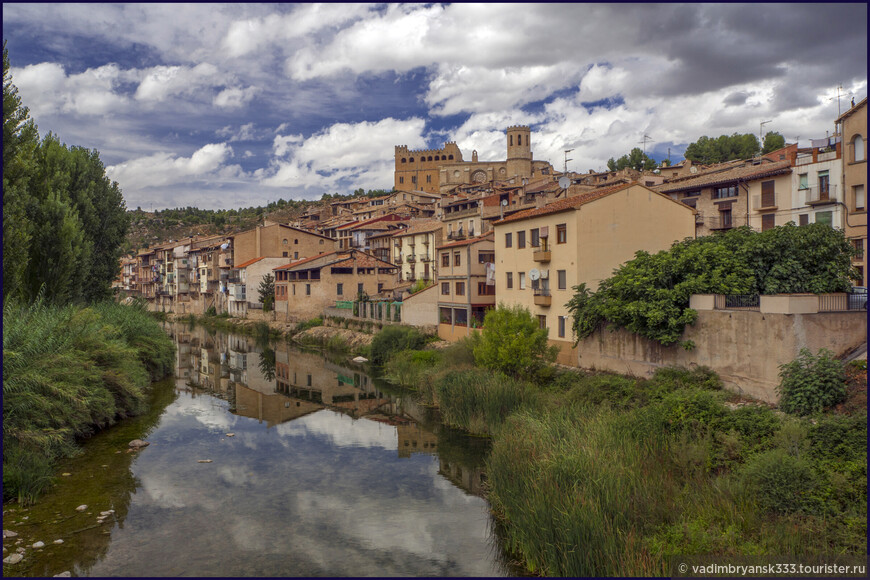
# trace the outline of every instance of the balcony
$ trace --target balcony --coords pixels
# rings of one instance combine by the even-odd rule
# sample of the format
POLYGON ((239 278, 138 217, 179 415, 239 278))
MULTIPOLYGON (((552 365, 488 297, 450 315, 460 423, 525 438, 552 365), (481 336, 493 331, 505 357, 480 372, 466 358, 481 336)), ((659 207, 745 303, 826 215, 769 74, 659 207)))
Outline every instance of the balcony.
POLYGON ((775 192, 769 194, 753 195, 753 210, 758 211, 765 211, 778 209, 775 192))
POLYGON ((550 306, 552 302, 552 297, 549 289, 534 289, 534 304, 541 306, 550 306))
POLYGON ((415 263, 416 261, 416 256, 414 255, 408 255, 406 259, 407 263, 415 263))
POLYGON ((819 186, 813 186, 804 190, 806 193, 806 203, 811 206, 816 205, 820 205, 836 203, 839 201, 837 196, 836 185, 829 185, 823 188, 819 186))
POLYGON ((541 238, 540 242, 540 246, 534 250, 533 255, 533 260, 537 262, 549 262, 551 259, 551 252, 546 238, 541 238))
POLYGON ((479 214, 479 209, 476 205, 475 207, 454 211, 449 211, 444 213, 443 219, 446 220, 459 219, 459 218, 475 216, 479 214))
POLYGON ((447 239, 450 240, 462 240, 466 239, 466 234, 461 230, 460 230, 456 232, 448 232, 447 239))
POLYGON ((419 257, 419 261, 422 262, 430 262, 432 261, 432 257, 428 254, 421 254, 419 257))
POLYGON ((707 218, 706 222, 710 230, 726 230, 735 227, 734 223, 732 218, 713 217, 711 218, 707 218))

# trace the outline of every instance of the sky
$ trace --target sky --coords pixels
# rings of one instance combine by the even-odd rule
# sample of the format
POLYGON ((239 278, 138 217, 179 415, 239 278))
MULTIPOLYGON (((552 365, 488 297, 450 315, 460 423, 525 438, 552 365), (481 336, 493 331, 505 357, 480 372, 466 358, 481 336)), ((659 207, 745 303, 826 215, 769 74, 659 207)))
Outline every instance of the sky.
POLYGON ((392 189, 395 145, 428 150, 455 140, 467 160, 475 149, 481 161, 505 160, 505 127, 530 125, 534 157, 572 171, 605 170, 607 160, 641 146, 653 159, 679 161, 687 145, 700 137, 739 133, 775 131, 802 146, 833 131, 837 114, 867 96, 867 4, 45 4, 3 3, 3 33, 12 67, 12 80, 43 135, 53 131, 64 143, 98 150, 109 177, 120 184, 128 208, 157 209, 192 206, 207 209, 250 207, 282 199, 318 199, 325 193, 351 194, 355 189, 392 189))

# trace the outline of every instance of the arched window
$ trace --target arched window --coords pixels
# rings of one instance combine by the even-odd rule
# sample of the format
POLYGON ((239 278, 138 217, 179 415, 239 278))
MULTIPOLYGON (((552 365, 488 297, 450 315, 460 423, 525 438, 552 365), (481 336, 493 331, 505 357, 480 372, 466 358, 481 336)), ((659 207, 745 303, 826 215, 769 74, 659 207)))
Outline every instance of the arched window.
POLYGON ((854 161, 861 161, 865 159, 864 141, 861 135, 856 135, 853 140, 854 161))
POLYGON ((294 244, 298 244, 298 239, 294 239, 294 244))
POLYGON ((453 160, 454 158, 454 157, 452 154, 448 156, 448 160, 453 160))
POLYGON ((413 163, 414 162, 414 158, 412 156, 409 160, 409 162, 413 163))
POLYGON ((428 161, 433 161, 433 157, 431 156, 429 156, 428 159, 428 161))
POLYGON ((407 159, 406 158, 402 158, 401 161, 401 163, 406 163, 407 161, 407 159))
POLYGON ((440 159, 440 158, 437 154, 434 159, 436 160, 434 161, 439 161, 440 159))
POLYGON ((521 144, 522 139, 521 135, 518 135, 517 138, 517 144, 519 147, 522 143, 521 144))
POLYGON ((511 134, 509 137, 509 145, 512 146, 513 146, 513 137, 511 134))

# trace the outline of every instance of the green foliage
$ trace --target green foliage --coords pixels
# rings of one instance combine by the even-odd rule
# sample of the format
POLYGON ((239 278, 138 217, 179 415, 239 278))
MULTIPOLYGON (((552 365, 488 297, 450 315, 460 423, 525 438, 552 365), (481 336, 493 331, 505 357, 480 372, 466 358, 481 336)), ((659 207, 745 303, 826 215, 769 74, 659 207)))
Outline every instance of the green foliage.
POLYGON ((499 427, 510 414, 521 407, 532 395, 528 384, 504 375, 481 369, 470 369, 466 370, 450 370, 435 381, 435 391, 443 422, 452 427, 463 429, 474 434, 490 434, 499 427))
POLYGON ((755 496, 762 509, 780 514, 812 511, 814 507, 813 494, 818 482, 818 478, 807 461, 792 455, 782 449, 774 449, 757 455, 748 461, 742 471, 745 483, 755 496))
POLYGON ((374 336, 371 346, 371 360, 375 365, 384 365, 394 353, 405 350, 419 350, 426 344, 426 336, 413 327, 405 326, 391 325, 384 328, 374 336))
POLYGON ((213 305, 206 309, 206 310, 204 314, 206 316, 210 316, 212 317, 217 316, 217 312, 215 306, 213 305))
POLYGON ((267 312, 271 310, 275 300, 275 281, 272 274, 266 274, 261 281, 258 288, 259 300, 263 305, 263 310, 267 312))
POLYGON ((474 348, 475 363, 485 368, 496 370, 515 377, 532 377, 545 363, 554 361, 558 351, 558 347, 548 347, 546 329, 540 328, 537 321, 533 318, 528 309, 517 305, 507 307, 499 304, 499 307, 488 311, 484 321, 484 327, 479 341, 474 348))
POLYGON ((323 319, 319 317, 310 320, 298 323, 294 330, 294 334, 297 334, 306 330, 323 325, 323 319))
POLYGON ((759 233, 748 227, 735 228, 724 233, 676 242, 669 250, 651 254, 639 250, 634 258, 617 268, 612 276, 602 281, 594 293, 583 285, 574 287, 575 294, 566 306, 572 314, 576 341, 585 338, 606 322, 667 345, 680 341, 685 326, 695 321, 697 313, 688 306, 692 294, 762 294, 807 292, 820 293, 846 291, 850 286, 852 248, 842 231, 820 224, 801 225, 787 224, 759 233))
POLYGON ((822 348, 815 356, 807 349, 801 349, 798 357, 793 361, 780 366, 781 382, 777 389, 780 396, 779 407, 787 413, 798 415, 807 415, 820 412, 825 409, 841 402, 846 399, 846 378, 842 362, 835 359, 832 352, 822 348))
POLYGON ((75 450, 75 438, 89 435, 125 416, 143 412, 145 405, 145 393, 151 379, 172 371, 174 346, 158 324, 142 308, 105 303, 89 308, 62 307, 39 302, 27 307, 6 301, 3 314, 3 392, 4 498, 15 497, 30 499, 46 485, 45 466, 75 450), (7 478, 7 463, 11 473, 7 478))
POLYGON ((696 142, 689 144, 683 157, 697 163, 709 164, 741 159, 749 159, 759 153, 760 149, 757 135, 751 134, 741 134, 735 133, 731 136, 723 135, 717 138, 701 137, 696 142))
POLYGON ((434 285, 434 281, 421 278, 411 285, 408 290, 410 294, 414 294, 427 288, 434 285))
POLYGON ((785 139, 779 132, 769 132, 764 136, 763 147, 761 153, 765 155, 771 152, 785 147, 786 144, 785 139))
POLYGON ((633 148, 629 154, 624 155, 617 160, 610 158, 607 162, 608 171, 614 171, 621 170, 627 167, 640 171, 643 170, 652 170, 656 168, 657 164, 653 159, 649 157, 639 148, 633 148))

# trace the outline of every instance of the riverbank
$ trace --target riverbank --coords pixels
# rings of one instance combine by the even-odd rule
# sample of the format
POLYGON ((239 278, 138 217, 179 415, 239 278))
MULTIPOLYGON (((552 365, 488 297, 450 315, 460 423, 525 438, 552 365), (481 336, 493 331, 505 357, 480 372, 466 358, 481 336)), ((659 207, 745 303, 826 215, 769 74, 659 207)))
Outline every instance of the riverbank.
POLYGON ((143 307, 106 302, 86 307, 6 304, 3 313, 3 500, 15 499, 21 504, 32 503, 39 494, 52 484, 56 461, 77 452, 76 441, 129 416, 138 415, 146 410, 149 384, 173 372, 174 345, 155 319, 143 307))
MULTIPOLYGON (((465 340, 440 351, 418 350, 392 353, 384 369, 388 379, 418 391, 423 402, 439 407, 444 423, 492 438, 492 451, 486 463, 487 494, 509 550, 533 573, 549 576, 627 576, 674 575, 670 560, 677 555, 822 557, 833 554, 864 555, 866 548, 866 407, 849 403, 814 417, 791 417, 765 404, 740 399, 723 391, 718 376, 705 369, 662 369, 649 379, 544 368, 534 377, 522 380, 477 367, 472 342, 465 340)), ((857 382, 849 385, 850 399, 862 396, 857 382)))

